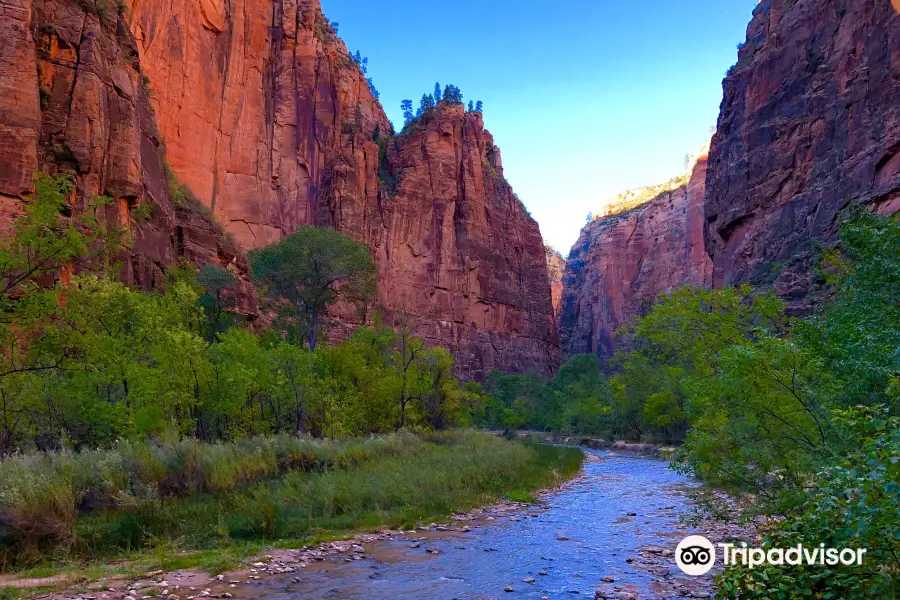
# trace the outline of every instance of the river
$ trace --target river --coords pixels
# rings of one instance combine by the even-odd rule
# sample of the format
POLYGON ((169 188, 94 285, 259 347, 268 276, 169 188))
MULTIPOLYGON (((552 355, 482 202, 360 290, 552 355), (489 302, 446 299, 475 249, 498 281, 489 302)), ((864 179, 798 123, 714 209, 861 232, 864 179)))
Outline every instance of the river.
POLYGON ((386 600, 390 599, 451 600, 594 598, 599 588, 599 597, 618 598, 707 598, 711 577, 689 578, 679 571, 669 553, 689 531, 678 520, 691 507, 687 492, 700 484, 669 469, 666 461, 586 449, 588 456, 582 476, 543 498, 540 506, 481 515, 462 530, 459 523, 448 531, 419 531, 365 544, 354 561, 337 555, 289 574, 267 578, 252 585, 251 596, 291 600, 386 600))

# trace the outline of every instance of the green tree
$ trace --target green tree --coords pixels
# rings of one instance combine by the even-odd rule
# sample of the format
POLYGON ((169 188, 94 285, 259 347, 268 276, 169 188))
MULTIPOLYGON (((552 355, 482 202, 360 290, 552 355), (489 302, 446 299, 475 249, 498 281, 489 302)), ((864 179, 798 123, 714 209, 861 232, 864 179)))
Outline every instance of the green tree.
POLYGON ((303 226, 280 242, 250 253, 250 264, 254 279, 262 285, 271 299, 277 303, 286 303, 291 309, 294 319, 305 326, 310 350, 315 350, 318 339, 321 319, 329 306, 340 299, 363 302, 375 295, 375 266, 367 246, 332 229, 303 226))
POLYGON ((401 109, 403 113, 404 121, 404 125, 408 125, 415 117, 413 110, 413 105, 412 100, 406 99, 401 102, 401 109))
POLYGON ((200 303, 205 312, 204 335, 209 342, 214 342, 221 333, 233 326, 236 320, 232 310, 236 307, 235 288, 238 282, 237 277, 228 269, 219 265, 211 264, 202 268, 197 275, 197 283, 206 291, 200 298, 200 303))
POLYGON ((0 454, 11 451, 22 441, 47 431, 43 426, 40 432, 35 429, 37 421, 55 431, 61 426, 57 415, 45 407, 43 375, 57 372, 73 363, 70 340, 60 338, 52 348, 43 332, 57 318, 65 299, 60 281, 68 278, 73 272, 110 272, 116 269, 114 258, 128 240, 124 226, 109 221, 105 214, 109 198, 99 197, 88 199, 83 205, 75 207, 68 202, 74 191, 74 184, 68 174, 53 178, 38 172, 35 182, 35 195, 25 205, 23 215, 15 221, 11 232, 0 241, 0 454))
POLYGON ((802 344, 824 359, 826 367, 841 383, 841 404, 848 406, 886 404, 896 413, 900 413, 900 284, 900 219, 897 215, 887 218, 865 211, 849 214, 840 231, 840 247, 826 254, 823 275, 835 289, 834 297, 812 318, 798 326, 798 336, 802 344))
POLYGON ((815 476, 808 486, 801 505, 787 517, 768 526, 763 544, 766 548, 788 548, 801 544, 806 548, 847 548, 868 550, 862 565, 820 565, 791 567, 765 566, 755 569, 732 567, 716 578, 722 598, 761 600, 840 598, 844 600, 865 600, 873 598, 896 598, 900 590, 900 470, 900 420, 883 408, 859 408, 837 411, 836 423, 849 449, 845 456, 815 476))

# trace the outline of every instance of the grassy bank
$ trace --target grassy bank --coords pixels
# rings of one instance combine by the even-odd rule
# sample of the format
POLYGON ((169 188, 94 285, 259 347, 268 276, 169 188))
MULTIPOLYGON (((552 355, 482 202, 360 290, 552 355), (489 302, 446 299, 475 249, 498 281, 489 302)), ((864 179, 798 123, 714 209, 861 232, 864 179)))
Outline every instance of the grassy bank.
POLYGON ((9 571, 47 563, 105 561, 135 553, 176 554, 182 550, 195 551, 213 550, 217 556, 246 554, 251 547, 326 536, 383 525, 410 525, 418 521, 434 519, 496 500, 504 495, 521 496, 528 491, 551 486, 578 472, 582 458, 578 450, 519 444, 479 432, 459 431, 419 436, 403 433, 360 440, 328 441, 284 437, 252 439, 233 444, 202 444, 192 441, 164 444, 123 444, 111 451, 76 454, 36 454, 14 457, 0 463, 0 568, 9 571))

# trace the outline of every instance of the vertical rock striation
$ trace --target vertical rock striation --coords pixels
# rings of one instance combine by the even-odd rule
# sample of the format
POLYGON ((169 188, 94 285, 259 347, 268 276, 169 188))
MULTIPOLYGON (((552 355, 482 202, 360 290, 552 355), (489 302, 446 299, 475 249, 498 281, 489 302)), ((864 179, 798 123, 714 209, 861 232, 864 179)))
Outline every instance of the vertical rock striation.
MULTIPOLYGON (((379 271, 379 301, 391 312, 405 314, 426 339, 454 350, 460 372, 479 378, 494 368, 509 371, 533 371, 550 376, 558 363, 558 345, 544 245, 539 228, 505 180, 499 153, 478 112, 466 112, 462 104, 441 103, 411 124, 388 149, 387 167, 396 186, 394 193, 385 190, 378 215, 369 234, 369 242, 375 250, 379 271)), ((336 222, 345 220, 341 215, 335 215, 336 222)))
POLYGON ((816 285, 811 276, 816 242, 833 240, 840 211, 851 202, 872 205, 883 214, 900 210, 900 15, 884 0, 765 0, 757 6, 737 63, 725 80, 718 130, 712 141, 707 182, 708 249, 715 263, 715 286, 746 282, 769 285, 789 301, 795 314, 809 311, 816 285))
MULTIPOLYGON (((23 200, 31 194, 35 170, 71 175, 78 186, 71 202, 76 213, 87 198, 103 194, 113 200, 107 216, 130 229, 133 245, 123 257, 123 281, 149 290, 163 284, 163 270, 185 256, 200 264, 217 262, 231 266, 238 274, 247 271, 239 247, 222 233, 208 217, 173 204, 163 162, 163 152, 141 72, 135 42, 124 19, 112 3, 63 0, 16 0, 0 4, 0 72, 4 73, 0 81, 0 226, 6 232, 22 210, 23 200), (145 203, 153 205, 148 220, 134 221, 130 211, 145 203)), ((239 290, 241 310, 252 314, 256 309, 255 296, 246 281, 239 290)))
MULTIPOLYGON (((161 284, 164 269, 183 258, 199 265, 219 261, 246 275, 245 250, 266 245, 306 224, 333 227, 371 246, 378 268, 378 303, 389 322, 404 322, 429 341, 452 349, 461 376, 480 377, 493 368, 552 373, 558 362, 558 345, 545 252, 539 229, 503 178, 500 154, 478 113, 466 113, 461 105, 442 103, 398 138, 365 77, 323 15, 318 0, 127 0, 118 11, 114 0, 11 0, 0 4, 0 69, 0 224, 10 225, 31 190, 34 169, 74 174, 78 185, 77 203, 98 193, 114 198, 117 209, 110 215, 132 226, 134 246, 125 258, 124 281, 150 289, 161 284), (179 207, 169 171, 198 200, 179 207), (154 206, 149 221, 135 223, 130 211, 146 201, 154 206)), ((338 310, 331 331, 337 339, 365 319, 351 310, 338 310)), ((255 313, 255 298, 245 280, 241 293, 241 309, 255 313)))
POLYGON ((318 0, 130 0, 129 12, 145 75, 149 78, 160 131, 166 144, 166 158, 179 179, 212 211, 217 219, 247 249, 271 244, 301 225, 329 221, 321 200, 333 177, 341 181, 341 203, 357 208, 346 228, 358 234, 367 215, 366 207, 377 205, 379 150, 373 138, 392 134, 391 125, 363 75, 323 15, 318 0))
POLYGON ((704 193, 707 161, 702 155, 694 166, 686 184, 661 194, 648 202, 626 211, 596 219, 583 228, 579 239, 571 251, 565 268, 563 297, 559 320, 562 351, 566 356, 591 352, 607 358, 616 350, 616 330, 631 319, 644 313, 659 295, 685 285, 710 287, 712 279, 712 264, 704 248, 704 193))

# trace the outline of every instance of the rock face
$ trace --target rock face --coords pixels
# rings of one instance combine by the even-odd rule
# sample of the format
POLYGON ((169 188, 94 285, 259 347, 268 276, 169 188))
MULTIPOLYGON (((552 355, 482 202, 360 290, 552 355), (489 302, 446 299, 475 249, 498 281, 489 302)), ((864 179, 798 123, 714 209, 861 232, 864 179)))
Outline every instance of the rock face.
MULTIPOLYGON (((460 372, 478 378, 495 368, 507 371, 533 371, 549 376, 558 364, 558 346, 544 244, 538 227, 505 180, 499 153, 478 112, 466 112, 462 104, 441 103, 411 124, 389 148, 386 167, 395 189, 383 184, 379 207, 373 207, 375 218, 368 220, 367 242, 375 249, 379 273, 379 302, 395 316, 402 313, 427 340, 450 348, 455 354, 460 372)), ((332 208, 336 223, 348 218, 332 208)))
MULTIPOLYGON (((52 174, 72 174, 78 188, 71 202, 76 213, 87 198, 102 194, 114 200, 107 216, 130 228, 133 246, 123 258, 123 281, 149 290, 163 283, 163 269, 185 257, 199 264, 219 262, 242 274, 247 269, 238 246, 221 233, 210 219, 172 203, 159 138, 141 74, 135 42, 122 16, 116 10, 114 4, 98 0, 88 3, 65 0, 16 0, 0 4, 0 72, 4 73, 0 81, 0 228, 7 232, 13 220, 22 212, 23 200, 31 194, 34 171, 39 169, 52 174), (153 205, 148 219, 135 222, 130 211, 147 202, 153 205)), ((256 311, 255 295, 245 282, 239 291, 240 309, 251 314, 256 311)))
POLYGON ((558 321, 562 301, 563 289, 563 278, 566 264, 566 260, 554 247, 546 246, 547 263, 549 272, 554 319, 558 321))
POLYGON ((809 311, 816 285, 809 273, 814 262, 814 242, 833 240, 839 211, 853 202, 873 205, 884 214, 900 210, 900 16, 886 0, 763 0, 756 9, 737 63, 724 82, 724 98, 709 160, 706 213, 708 224, 707 247, 715 263, 715 286, 744 282, 773 285, 778 294, 788 299, 795 314, 809 311))
MULTIPOLYGON (((359 67, 350 60, 346 48, 323 15, 318 0, 242 0, 231 3, 189 0, 131 0, 132 28, 153 93, 153 100, 170 167, 245 249, 267 245, 305 224, 331 226, 371 246, 378 268, 378 306, 386 311, 386 322, 402 322, 431 343, 452 349, 460 376, 478 378, 494 367, 512 371, 531 369, 548 375, 557 365, 557 340, 540 232, 503 179, 498 152, 479 115, 463 113, 462 107, 443 104, 398 139, 359 67)), ((330 339, 345 337, 362 319, 355 310, 341 310, 331 328, 330 339)))
POLYGON ((693 167, 687 184, 663 193, 647 203, 624 212, 596 219, 583 228, 579 239, 571 251, 565 268, 563 297, 559 320, 562 349, 566 356, 591 352, 607 358, 616 350, 616 330, 631 319, 644 313, 660 294, 688 285, 709 287, 712 281, 712 264, 704 248, 704 185, 706 174, 706 158, 702 155, 693 167))
POLYGON ((144 71, 149 79, 161 135, 166 145, 166 158, 175 174, 245 248, 260 247, 276 241, 301 225, 328 222, 331 216, 320 212, 332 176, 341 181, 341 204, 348 206, 349 229, 364 227, 365 207, 377 204, 379 149, 372 137, 388 137, 393 129, 358 67, 350 60, 346 47, 335 35, 316 0, 129 0, 129 13, 144 71))
MULTIPOLYGON (((378 268, 378 304, 388 322, 407 324, 431 343, 449 347, 456 357, 459 375, 477 378, 494 368, 552 373, 558 362, 558 342, 543 244, 538 228, 502 176, 500 154, 478 113, 465 113, 461 105, 441 104, 398 137, 362 73, 323 15, 316 0, 128 0, 118 11, 113 0, 13 0, 0 4, 0 69, 0 225, 9 225, 30 192, 34 169, 73 173, 78 183, 78 202, 98 193, 114 198, 117 208, 112 216, 131 224, 134 241, 123 275, 124 281, 150 289, 162 283, 163 270, 182 257, 198 265, 219 261, 246 275, 244 250, 269 244, 305 224, 333 227, 371 246, 378 268), (154 205, 149 221, 136 223, 129 212, 146 201, 154 205), (175 205, 171 186, 177 181, 198 200, 175 205)), ((339 310, 330 331, 337 340, 364 319, 354 310, 339 310)), ((257 312, 255 298, 245 278, 240 294, 242 311, 257 312)))

